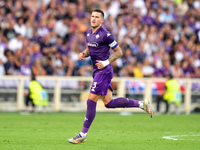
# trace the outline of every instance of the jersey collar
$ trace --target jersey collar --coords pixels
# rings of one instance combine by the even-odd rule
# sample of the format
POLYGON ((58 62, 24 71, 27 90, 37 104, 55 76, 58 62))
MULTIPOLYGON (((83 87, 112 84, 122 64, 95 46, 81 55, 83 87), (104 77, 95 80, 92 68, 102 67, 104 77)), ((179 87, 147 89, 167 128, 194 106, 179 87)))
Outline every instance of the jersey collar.
POLYGON ((101 26, 93 33, 92 32, 92 28, 91 30, 91 34, 97 34, 101 29, 103 27, 101 26))

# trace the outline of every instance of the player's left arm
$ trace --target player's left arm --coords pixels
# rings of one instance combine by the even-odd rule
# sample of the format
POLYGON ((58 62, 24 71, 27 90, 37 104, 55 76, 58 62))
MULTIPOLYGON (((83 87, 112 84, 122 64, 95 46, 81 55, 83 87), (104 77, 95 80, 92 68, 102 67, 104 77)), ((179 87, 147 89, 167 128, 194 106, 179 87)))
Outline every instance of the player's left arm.
POLYGON ((113 62, 123 55, 123 53, 119 45, 116 45, 118 46, 113 49, 114 53, 110 56, 110 58, 104 61, 100 61, 98 59, 96 64, 98 68, 98 69, 102 69, 103 68, 109 64, 113 62))
POLYGON ((113 49, 114 53, 109 57, 111 58, 108 59, 110 63, 114 62, 116 60, 120 57, 122 57, 123 53, 119 45, 117 47, 113 49))
POLYGON ((105 35, 104 38, 105 43, 107 43, 109 47, 113 49, 114 53, 106 60, 103 61, 97 60, 96 66, 97 64, 98 69, 103 69, 101 68, 105 67, 116 60, 123 55, 123 53, 120 47, 117 42, 116 42, 114 37, 111 33, 107 33, 106 37, 105 35))

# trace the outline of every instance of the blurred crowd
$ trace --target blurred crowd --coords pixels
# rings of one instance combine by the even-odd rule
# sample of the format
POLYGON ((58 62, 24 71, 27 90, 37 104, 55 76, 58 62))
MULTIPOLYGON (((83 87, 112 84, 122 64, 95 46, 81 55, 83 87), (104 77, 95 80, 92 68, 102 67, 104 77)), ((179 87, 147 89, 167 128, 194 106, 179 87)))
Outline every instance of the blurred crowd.
POLYGON ((105 12, 105 21, 103 25, 107 30, 113 33, 124 53, 123 57, 112 63, 115 76, 126 77, 165 77, 170 71, 174 77, 179 78, 189 77, 192 78, 200 78, 200 0, 0 0, 0 75, 20 75, 31 76, 31 74, 38 75, 71 76, 91 76, 92 72, 91 58, 88 58, 83 61, 78 61, 78 56, 86 47, 85 33, 90 27, 90 15, 91 11, 97 8, 105 12))

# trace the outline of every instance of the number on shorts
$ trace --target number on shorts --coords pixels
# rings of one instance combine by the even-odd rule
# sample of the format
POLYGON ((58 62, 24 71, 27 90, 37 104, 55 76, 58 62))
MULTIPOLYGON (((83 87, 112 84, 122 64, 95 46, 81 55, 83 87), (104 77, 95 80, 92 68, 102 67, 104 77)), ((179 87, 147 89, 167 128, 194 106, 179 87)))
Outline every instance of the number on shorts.
POLYGON ((94 90, 96 87, 97 82, 93 82, 93 84, 92 91, 96 91, 94 90))

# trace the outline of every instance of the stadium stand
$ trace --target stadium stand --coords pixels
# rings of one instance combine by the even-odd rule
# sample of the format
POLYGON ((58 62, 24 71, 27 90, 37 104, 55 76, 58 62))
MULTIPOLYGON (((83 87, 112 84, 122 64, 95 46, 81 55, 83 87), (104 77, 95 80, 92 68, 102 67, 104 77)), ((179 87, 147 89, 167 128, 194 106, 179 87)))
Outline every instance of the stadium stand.
POLYGON ((142 76, 161 77, 165 77, 166 71, 176 71, 176 68, 180 73, 179 78, 187 77, 198 78, 200 77, 200 14, 199 0, 182 1, 172 0, 147 0, 116 0, 112 1, 102 0, 100 4, 98 1, 80 0, 35 0, 31 1, 21 0, 5 0, 0 2, 0 40, 0 52, 1 66, 4 65, 5 71, 0 74, 26 75, 29 76, 35 61, 39 59, 42 66, 46 72, 42 74, 62 76, 88 76, 92 73, 87 71, 85 66, 91 65, 87 59, 83 64, 79 62, 77 57, 80 51, 85 49, 85 42, 84 35, 86 30, 90 27, 89 23, 90 13, 92 9, 99 8, 105 12, 105 21, 104 25, 108 30, 114 34, 124 51, 124 56, 117 61, 117 76, 128 76, 135 77, 133 71, 129 72, 125 72, 127 67, 133 70, 139 60, 142 64, 141 70, 142 76), (9 63, 8 56, 3 55, 8 51, 12 51, 14 59, 9 63), (52 60, 51 71, 48 70, 47 63, 48 58, 52 60), (30 58, 30 62, 24 62, 28 55, 30 58), (180 63, 179 68, 175 67, 176 61, 180 63), (130 51, 127 57, 126 52, 130 51), (150 75, 145 72, 151 72, 150 75), (148 60, 148 64, 144 65, 148 60))
MULTIPOLYGON (((18 76, 18 75, 29 76, 33 72, 38 76, 42 75, 51 76, 91 76, 91 62, 89 58, 82 62, 78 61, 78 54, 85 49, 86 42, 85 39, 85 32, 90 26, 90 13, 93 9, 100 8, 105 12, 105 21, 103 25, 106 29, 113 33, 124 52, 124 56, 112 64, 114 68, 115 77, 145 77, 164 78, 168 72, 172 72, 178 79, 185 78, 200 78, 200 0, 111 0, 113 1, 105 0, 98 1, 92 0, 3 0, 0 3, 0 76, 5 76, 9 75, 18 76), (34 67, 36 60, 40 67, 34 67)), ((0 88, 16 89, 19 80, 3 79, 0 82, 0 88)), ((64 81, 61 84, 62 89, 76 88, 84 89, 88 88, 87 84, 75 82, 72 83, 64 81)), ((55 85, 54 81, 43 80, 42 83, 47 89, 52 89, 55 85)), ((135 88, 133 82, 127 82, 128 91, 134 92, 135 88)), ((192 83, 192 91, 199 91, 200 83, 192 83)), ((25 88, 27 88, 29 81, 25 81, 25 88)))

